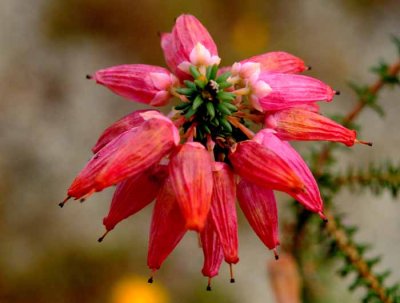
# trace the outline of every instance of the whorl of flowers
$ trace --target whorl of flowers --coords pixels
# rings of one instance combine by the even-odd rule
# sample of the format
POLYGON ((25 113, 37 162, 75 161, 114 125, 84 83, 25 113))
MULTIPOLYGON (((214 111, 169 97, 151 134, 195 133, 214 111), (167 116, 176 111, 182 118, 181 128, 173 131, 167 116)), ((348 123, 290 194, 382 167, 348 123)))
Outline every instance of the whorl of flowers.
POLYGON ((168 68, 142 64, 122 65, 100 70, 88 77, 126 99, 155 106, 162 106, 174 102, 173 110, 167 116, 156 110, 144 110, 134 111, 113 124, 103 132, 92 150, 94 155, 74 180, 62 205, 71 197, 81 200, 112 185, 117 185, 109 212, 102 222, 108 233, 122 220, 134 214, 154 201, 153 214, 151 222, 147 264, 152 271, 157 271, 188 230, 199 232, 204 256, 203 275, 210 279, 217 275, 223 259, 231 265, 238 263, 238 229, 236 209, 236 198, 245 216, 261 241, 278 256, 276 248, 279 244, 277 208, 273 190, 282 191, 292 196, 307 209, 318 214, 324 219, 323 203, 316 181, 303 159, 290 145, 289 140, 323 140, 340 142, 348 146, 358 142, 356 133, 319 114, 318 101, 331 101, 337 92, 320 80, 298 74, 308 69, 301 59, 285 52, 270 52, 235 63, 229 67, 221 67, 216 45, 207 30, 193 15, 181 15, 176 21, 171 33, 161 33, 161 44, 168 68), (250 128, 261 129, 255 134, 250 128))

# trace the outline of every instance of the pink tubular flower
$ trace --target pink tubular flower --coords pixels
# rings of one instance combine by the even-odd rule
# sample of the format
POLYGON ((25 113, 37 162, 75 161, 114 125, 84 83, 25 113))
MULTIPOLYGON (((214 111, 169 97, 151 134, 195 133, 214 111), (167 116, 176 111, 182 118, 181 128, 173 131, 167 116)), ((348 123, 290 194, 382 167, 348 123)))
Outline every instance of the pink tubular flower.
MULTIPOLYGON (((271 190, 260 187, 244 179, 242 179, 238 185, 238 193, 237 193, 240 206, 249 223, 257 235, 266 246, 270 249, 276 250, 276 248, 279 244, 277 207, 275 197, 273 191, 271 190)), ((275 251, 275 255, 277 258, 277 254, 275 251)))
POLYGON ((223 260, 223 252, 221 244, 213 223, 209 215, 204 228, 200 234, 201 244, 203 251, 204 258, 204 262, 202 270, 202 273, 204 276, 209 278, 207 288, 207 290, 211 291, 211 279, 217 275, 218 275, 219 269, 223 260))
POLYGON ((212 168, 210 156, 203 145, 195 142, 189 142, 179 147, 177 152, 171 158, 169 165, 169 172, 171 180, 171 184, 176 194, 178 202, 186 220, 186 226, 188 229, 200 231, 203 229, 210 207, 213 184, 211 167, 212 168))
POLYGON ((300 178, 305 187, 303 192, 289 193, 297 200, 308 209, 319 214, 324 219, 326 219, 322 212, 323 210, 323 204, 317 184, 311 172, 302 158, 287 142, 281 140, 274 135, 273 131, 267 129, 263 129, 255 136, 254 140, 258 142, 264 146, 268 146, 272 150, 278 154, 300 178))
POLYGON ((133 65, 122 65, 100 70, 93 75, 96 82, 105 86, 117 94, 130 100, 155 106, 161 106, 167 104, 171 96, 169 90, 176 82, 176 77, 166 69, 161 67, 141 64, 137 64, 133 65))
POLYGON ((199 232, 204 256, 203 275, 209 278, 207 289, 211 289, 210 280, 217 275, 223 258, 230 266, 233 283, 232 264, 238 263, 238 223, 235 203, 238 198, 241 209, 255 232, 264 244, 275 252, 279 243, 276 201, 273 190, 285 192, 295 198, 307 209, 317 213, 323 218, 323 204, 317 184, 310 170, 297 152, 285 140, 323 140, 341 142, 349 146, 359 141, 355 137, 355 133, 320 115, 317 101, 331 101, 336 93, 330 86, 314 78, 297 74, 308 69, 301 59, 285 52, 271 52, 255 56, 226 67, 219 67, 220 59, 216 45, 205 27, 193 16, 185 14, 178 17, 171 33, 161 33, 161 45, 169 70, 162 67, 140 64, 122 65, 99 70, 89 77, 119 95, 132 101, 157 106, 167 105, 173 97, 177 100, 172 111, 166 116, 156 110, 143 110, 133 112, 114 123, 103 132, 92 149, 94 155, 72 182, 62 206, 71 198, 84 199, 96 192, 116 184, 116 189, 109 212, 103 221, 107 233, 122 220, 136 213, 155 200, 150 232, 147 264, 152 271, 157 271, 188 230, 199 232), (248 125, 259 131, 256 135, 248 125))
POLYGON ((216 162, 214 171, 213 172, 213 183, 214 181, 213 190, 212 201, 210 214, 221 243, 224 253, 225 261, 230 264, 235 264, 239 261, 238 254, 238 231, 236 209, 235 205, 236 195, 236 185, 233 172, 226 163, 216 162))
POLYGON ((95 145, 92 149, 93 153, 96 153, 111 141, 123 133, 129 130, 139 126, 145 122, 145 119, 142 114, 151 111, 155 113, 159 113, 157 111, 149 110, 139 110, 131 113, 117 121, 105 130, 103 132, 99 138, 95 145))
POLYGON ((265 110, 277 110, 294 107, 302 104, 313 103, 316 101, 331 101, 336 92, 331 87, 316 79, 307 76, 287 74, 271 73, 261 73, 260 79, 270 85, 272 92, 263 98, 259 100, 260 106, 265 110))
POLYGON ((276 152, 265 146, 253 141, 244 141, 239 143, 229 158, 234 168, 238 175, 262 187, 272 189, 283 191, 289 193, 297 193, 303 191, 304 185, 295 172, 290 167, 276 152))
POLYGON ((167 179, 157 196, 156 202, 154 207, 152 220, 151 224, 147 264, 152 271, 158 270, 166 258, 173 250, 182 238, 186 231, 184 218, 179 210, 179 206, 176 199, 176 196, 172 189, 170 180, 167 179))
POLYGON ((240 63, 251 62, 259 63, 260 65, 261 71, 269 72, 284 73, 300 73, 310 68, 305 65, 304 61, 297 57, 285 52, 279 51, 281 52, 271 52, 251 57, 240 62, 240 63))
POLYGON ((166 167, 160 166, 156 168, 152 168, 138 176, 136 176, 126 179, 118 184, 112 200, 108 215, 103 220, 103 225, 105 226, 107 231, 113 230, 114 226, 124 219, 136 213, 153 201, 156 197, 160 188, 164 181, 166 173, 166 167))
POLYGON ((265 126, 273 129, 276 131, 276 135, 283 140, 320 141, 318 140, 338 142, 342 143, 348 146, 352 146, 356 141, 356 131, 348 129, 332 120, 317 113, 303 109, 295 108, 291 108, 266 115, 265 126))

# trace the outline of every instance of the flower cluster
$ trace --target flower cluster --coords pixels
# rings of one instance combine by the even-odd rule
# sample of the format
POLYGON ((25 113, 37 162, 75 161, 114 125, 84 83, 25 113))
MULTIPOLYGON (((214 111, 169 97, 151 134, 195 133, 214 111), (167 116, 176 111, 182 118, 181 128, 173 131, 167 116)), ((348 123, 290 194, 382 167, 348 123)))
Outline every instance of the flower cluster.
POLYGON ((204 256, 203 275, 210 279, 217 275, 223 259, 230 265, 238 263, 238 231, 236 207, 236 197, 243 213, 262 242, 278 256, 275 248, 279 245, 277 207, 273 190, 282 191, 292 196, 307 209, 318 214, 324 219, 322 199, 315 179, 303 159, 289 144, 289 140, 323 140, 339 142, 349 146, 357 142, 356 133, 321 115, 316 101, 331 101, 337 92, 319 80, 298 74, 308 69, 301 59, 285 52, 270 52, 235 63, 230 67, 219 67, 220 61, 215 43, 206 29, 196 18, 190 15, 180 15, 171 33, 161 33, 161 44, 169 70, 162 67, 138 64, 117 66, 100 70, 88 77, 126 99, 155 106, 167 105, 173 99, 177 100, 168 116, 156 110, 141 110, 130 113, 107 128, 92 149, 94 155, 70 186, 67 197, 59 206, 64 205, 69 198, 82 199, 115 184, 116 188, 109 212, 102 222, 108 233, 122 220, 136 213, 155 200, 151 224, 147 263, 152 272, 157 270, 189 229, 199 233, 204 256), (260 130, 255 134, 251 128, 260 130))

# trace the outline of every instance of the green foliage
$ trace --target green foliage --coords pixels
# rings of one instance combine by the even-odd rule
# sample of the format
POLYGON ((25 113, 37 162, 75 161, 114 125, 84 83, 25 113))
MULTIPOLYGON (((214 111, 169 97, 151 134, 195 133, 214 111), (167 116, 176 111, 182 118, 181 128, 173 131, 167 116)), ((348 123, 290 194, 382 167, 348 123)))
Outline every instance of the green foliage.
POLYGON ((366 168, 361 168, 357 169, 350 167, 345 174, 335 176, 333 180, 334 184, 339 187, 347 186, 353 189, 370 189, 375 195, 381 194, 386 188, 395 199, 397 197, 400 187, 400 165, 395 165, 391 162, 387 162, 381 165, 371 164, 366 168))

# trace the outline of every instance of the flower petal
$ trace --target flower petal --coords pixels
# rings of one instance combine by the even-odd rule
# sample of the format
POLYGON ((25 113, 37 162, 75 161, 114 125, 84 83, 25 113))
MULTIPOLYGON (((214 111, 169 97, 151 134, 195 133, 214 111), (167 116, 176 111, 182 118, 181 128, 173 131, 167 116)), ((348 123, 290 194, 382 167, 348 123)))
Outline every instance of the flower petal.
POLYGON ((251 62, 260 63, 261 71, 265 72, 284 73, 299 73, 304 71, 309 68, 305 66, 304 61, 297 57, 285 52, 279 51, 277 52, 270 52, 260 55, 254 56, 248 59, 239 62, 243 64, 244 63, 251 62))
POLYGON ((178 148, 175 154, 171 157, 169 165, 169 172, 172 186, 176 195, 179 204, 186 221, 186 227, 191 230, 202 231, 210 208, 213 184, 212 175, 212 164, 210 155, 201 143, 191 142, 182 145, 178 148))
POLYGON ((276 136, 274 134, 272 130, 265 129, 260 131, 253 139, 265 146, 267 146, 282 158, 300 178, 305 186, 305 191, 296 193, 290 193, 293 197, 309 210, 318 213, 323 217, 322 210, 323 212, 323 202, 316 181, 307 165, 299 154, 292 148, 288 142, 282 141, 276 136))
POLYGON ((223 259, 223 252, 221 244, 213 223, 210 216, 209 216, 206 222, 203 230, 201 231, 200 236, 204 258, 204 262, 202 270, 202 274, 207 277, 211 278, 217 275, 223 259))
POLYGON ((150 269, 155 270, 159 269, 166 258, 173 250, 182 238, 186 232, 185 221, 182 215, 174 193, 172 189, 170 180, 167 178, 157 197, 156 202, 154 207, 150 231, 148 254, 147 264, 150 269))
POLYGON ((226 163, 220 162, 216 162, 214 171, 213 172, 213 194, 210 212, 214 225, 219 237, 224 253, 225 261, 231 264, 235 264, 239 261, 238 254, 238 230, 236 209, 235 205, 236 195, 236 185, 234 175, 232 171, 226 163))
POLYGON ((119 120, 115 122, 105 130, 103 132, 95 145, 92 149, 93 153, 97 153, 97 152, 111 141, 117 137, 121 134, 133 128, 140 126, 145 120, 141 114, 148 111, 158 112, 153 110, 137 110, 127 115, 119 120))
POLYGON ((123 97, 133 101, 148 104, 155 106, 162 106, 168 103, 169 99, 172 97, 169 93, 170 88, 176 83, 175 77, 166 69, 161 67, 141 64, 135 64, 131 65, 124 65, 116 66, 100 70, 95 73, 94 77, 97 83, 104 85, 115 93, 123 97), (161 99, 159 96, 160 92, 166 92, 161 99))
POLYGON ((140 175, 129 178, 123 181, 117 185, 116 190, 113 197, 108 215, 103 220, 103 224, 106 228, 107 231, 112 230, 116 224, 141 210, 155 199, 159 190, 164 182, 167 173, 165 165, 164 167, 159 166, 156 169, 152 168, 140 175))
POLYGON ((275 130, 278 137, 284 140, 318 141, 322 140, 327 141, 339 142, 349 146, 354 145, 356 138, 356 131, 348 129, 332 120, 317 113, 302 109, 296 108, 289 109, 283 110, 267 115, 266 114, 265 124, 266 126, 275 130))
POLYGON ((316 101, 331 101, 335 93, 332 88, 317 79, 305 76, 289 74, 271 73, 264 73, 266 72, 260 74, 260 78, 259 79, 264 81, 272 88, 272 92, 263 98, 260 98, 259 102, 264 110, 268 110, 272 111, 277 110, 294 107, 302 104, 313 103, 316 101))
POLYGON ((299 177, 280 156, 270 149, 254 141, 243 141, 238 143, 235 150, 228 156, 233 166, 236 173, 259 186, 270 189, 283 191, 291 194, 300 192, 303 190, 304 186, 299 177))
POLYGON ((239 182, 237 189, 237 193, 239 204, 251 227, 263 243, 270 249, 275 249, 279 245, 278 226, 278 218, 276 200, 273 191, 271 190, 260 187, 244 179, 239 182))

